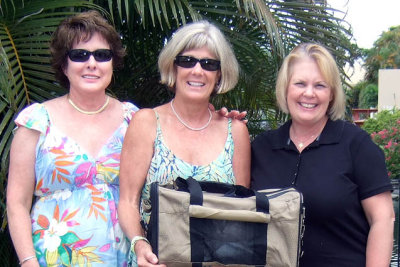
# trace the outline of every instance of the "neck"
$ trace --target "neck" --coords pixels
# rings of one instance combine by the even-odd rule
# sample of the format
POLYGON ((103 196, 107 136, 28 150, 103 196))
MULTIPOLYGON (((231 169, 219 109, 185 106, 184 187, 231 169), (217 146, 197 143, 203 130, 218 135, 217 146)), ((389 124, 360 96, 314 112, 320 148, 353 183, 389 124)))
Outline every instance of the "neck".
POLYGON ((314 135, 317 136, 321 133, 328 119, 326 116, 325 118, 321 120, 316 123, 311 125, 299 123, 295 121, 292 121, 291 128, 291 133, 298 138, 302 139, 302 136, 306 138, 314 135))
POLYGON ((75 92, 74 90, 70 91, 67 96, 67 98, 71 99, 75 105, 76 105, 80 108, 87 111, 91 111, 96 110, 100 108, 106 103, 107 99, 108 96, 104 93, 99 93, 97 92, 96 94, 92 93, 87 93, 75 92))
POLYGON ((179 106, 182 108, 176 108, 176 103, 173 98, 170 103, 170 105, 172 112, 179 122, 187 128, 193 131, 200 131, 208 127, 208 126, 211 121, 212 117, 212 113, 208 107, 207 105, 207 111, 206 113, 204 112, 193 109, 192 105, 189 105, 191 109, 191 111, 185 110, 185 106, 183 105, 179 106), (207 113, 207 122, 205 119, 205 114, 207 113))
POLYGON ((203 102, 195 102, 184 99, 178 97, 174 97, 171 101, 175 110, 179 115, 181 118, 188 122, 191 122, 195 124, 204 122, 206 117, 208 119, 209 115, 209 111, 208 102, 201 101, 203 102))
MULTIPOLYGON (((77 111, 86 115, 92 115, 100 113, 104 111, 107 107, 109 103, 110 97, 105 95, 105 99, 103 103, 99 105, 98 103, 97 105, 97 100, 95 105, 83 105, 83 103, 87 104, 86 98, 85 101, 82 101, 78 103, 80 104, 75 103, 73 99, 71 97, 68 93, 67 98, 67 99, 70 105, 77 111)), ((89 104, 90 102, 90 97, 88 102, 89 104)))

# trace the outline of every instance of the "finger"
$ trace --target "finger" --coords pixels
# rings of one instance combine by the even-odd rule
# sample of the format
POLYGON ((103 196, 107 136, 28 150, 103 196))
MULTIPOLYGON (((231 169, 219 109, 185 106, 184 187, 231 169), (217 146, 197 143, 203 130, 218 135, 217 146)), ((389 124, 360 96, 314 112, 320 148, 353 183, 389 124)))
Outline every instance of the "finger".
POLYGON ((247 114, 247 111, 243 111, 241 112, 240 112, 238 116, 242 119, 244 119, 247 114))
POLYGON ((153 253, 151 252, 147 252, 149 253, 146 253, 145 257, 148 262, 154 265, 158 264, 158 260, 157 256, 153 253))
POLYGON ((215 108, 212 103, 209 103, 209 107, 211 111, 215 111, 215 108))
POLYGON ((228 110, 224 107, 222 107, 219 111, 219 112, 222 116, 226 116, 224 115, 228 114, 228 110))
POLYGON ((231 117, 235 119, 239 119, 237 118, 240 114, 239 111, 235 110, 233 110, 229 113, 231 113, 231 117))

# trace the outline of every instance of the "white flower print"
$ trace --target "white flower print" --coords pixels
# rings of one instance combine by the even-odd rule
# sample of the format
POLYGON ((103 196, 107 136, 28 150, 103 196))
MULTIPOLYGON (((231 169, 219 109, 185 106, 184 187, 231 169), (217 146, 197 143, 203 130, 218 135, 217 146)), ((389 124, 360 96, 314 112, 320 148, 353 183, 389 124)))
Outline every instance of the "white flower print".
POLYGON ((49 227, 44 233, 44 248, 48 250, 50 252, 56 251, 58 248, 61 242, 61 238, 60 237, 66 234, 68 230, 66 222, 59 222, 55 219, 52 219, 50 223, 49 227))

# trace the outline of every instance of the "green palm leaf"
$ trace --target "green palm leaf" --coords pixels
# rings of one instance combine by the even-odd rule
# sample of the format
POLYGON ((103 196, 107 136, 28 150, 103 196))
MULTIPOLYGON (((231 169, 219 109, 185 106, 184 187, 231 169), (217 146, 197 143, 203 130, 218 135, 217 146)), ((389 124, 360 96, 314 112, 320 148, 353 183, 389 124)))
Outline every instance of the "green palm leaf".
POLYGON ((351 33, 348 25, 339 18, 334 16, 338 11, 330 8, 324 4, 310 4, 298 1, 237 0, 199 1, 173 0, 166 1, 140 0, 142 1, 126 0, 123 5, 112 0, 98 2, 101 6, 105 3, 114 10, 114 17, 120 16, 116 26, 123 32, 124 40, 128 50, 127 63, 129 67, 119 74, 116 83, 118 87, 113 90, 123 99, 132 100, 141 107, 155 106, 168 100, 171 96, 165 88, 158 84, 157 57, 165 42, 179 26, 191 21, 202 19, 209 20, 220 28, 231 42, 241 67, 241 79, 236 89, 231 92, 213 99, 213 103, 218 107, 223 105, 232 108, 249 111, 250 127, 255 126, 250 131, 256 133, 268 126, 275 127, 287 117, 280 113, 275 105, 274 90, 275 78, 282 60, 287 53, 296 45, 301 42, 317 42, 325 45, 336 57, 345 79, 345 74, 343 66, 347 63, 351 63, 356 54, 354 46, 351 42, 351 33))

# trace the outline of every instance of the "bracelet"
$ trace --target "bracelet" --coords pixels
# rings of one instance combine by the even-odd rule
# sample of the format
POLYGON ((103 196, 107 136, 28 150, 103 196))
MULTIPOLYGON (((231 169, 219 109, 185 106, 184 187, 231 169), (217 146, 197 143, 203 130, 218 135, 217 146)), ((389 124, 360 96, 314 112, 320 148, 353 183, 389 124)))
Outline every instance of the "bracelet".
POLYGON ((26 262, 32 259, 36 258, 36 255, 31 255, 33 256, 29 256, 23 259, 19 262, 20 267, 21 266, 26 262))
POLYGON ((137 242, 141 240, 142 240, 148 243, 149 244, 150 244, 148 240, 146 240, 148 239, 142 236, 134 236, 131 241, 130 251, 134 252, 134 248, 137 242))

